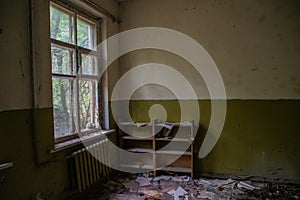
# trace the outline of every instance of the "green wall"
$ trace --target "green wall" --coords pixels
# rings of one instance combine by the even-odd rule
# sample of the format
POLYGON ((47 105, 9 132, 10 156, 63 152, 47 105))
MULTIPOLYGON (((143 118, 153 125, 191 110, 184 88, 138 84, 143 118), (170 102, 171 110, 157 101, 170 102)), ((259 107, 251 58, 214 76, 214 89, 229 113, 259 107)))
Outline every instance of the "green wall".
MULTIPOLYGON (((195 165, 196 173, 217 173, 249 175, 279 178, 300 179, 300 157, 298 156, 300 135, 300 100, 227 100, 227 114, 225 124, 221 136, 212 151, 203 159, 195 159, 195 165)), ((167 121, 178 121, 180 116, 179 104, 177 100, 130 100, 130 112, 133 120, 140 121, 145 121, 149 120, 148 111, 151 105, 156 104, 161 104, 166 110, 168 114, 167 121)), ((201 115, 200 123, 204 126, 204 131, 198 134, 196 145, 198 151, 210 121, 210 100, 198 100, 201 115)), ((190 102, 186 99, 186 106, 190 102)), ((191 110, 191 116, 193 115, 191 110)))
POLYGON ((1 132, 0 153, 0 162, 11 161, 15 163, 13 167, 0 172, 0 176, 4 177, 4 181, 0 183, 0 193, 1 199, 30 199, 34 198, 37 193, 41 192, 41 197, 45 197, 48 199, 59 199, 58 197, 62 194, 64 190, 70 189, 68 169, 67 161, 63 159, 62 154, 53 154, 51 158, 46 163, 38 163, 38 156, 42 153, 49 153, 49 149, 36 148, 40 142, 34 138, 33 129, 34 126, 32 118, 35 116, 38 120, 37 126, 41 127, 38 132, 45 137, 52 135, 52 121, 48 119, 52 117, 52 109, 48 108, 49 109, 43 109, 31 110, 33 109, 22 110, 6 111, 0 112, 0 128, 1 132))
MULTIPOLYGON (((42 199, 55 200, 64 199, 76 190, 73 180, 75 176, 67 157, 73 152, 83 147, 83 145, 79 145, 54 153, 50 154, 50 149, 53 148, 53 140, 52 107, 45 109, 32 109, 8 111, 4 111, 0 112, 0 128, 1 132, 0 149, 0 163, 13 162, 14 166, 10 168, 0 171, 0 199, 36 199, 36 196, 39 192, 42 199)), ((111 134, 107 137, 112 141, 116 140, 115 134, 111 134)))

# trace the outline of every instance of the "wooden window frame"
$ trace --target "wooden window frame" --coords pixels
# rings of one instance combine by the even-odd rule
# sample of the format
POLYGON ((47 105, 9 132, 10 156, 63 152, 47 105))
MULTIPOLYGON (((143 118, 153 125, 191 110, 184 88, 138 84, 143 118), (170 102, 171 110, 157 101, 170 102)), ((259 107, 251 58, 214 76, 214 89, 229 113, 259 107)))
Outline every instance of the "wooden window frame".
POLYGON ((57 138, 54 131, 55 143, 59 143, 67 141, 78 137, 82 135, 87 135, 92 133, 101 132, 101 127, 102 115, 100 115, 101 103, 101 91, 101 80, 99 80, 99 74, 95 75, 84 75, 79 72, 81 69, 81 59, 83 54, 90 55, 95 55, 97 62, 96 67, 98 68, 98 72, 100 71, 98 65, 102 62, 99 62, 99 51, 96 44, 100 41, 100 35, 98 30, 101 26, 101 21, 94 19, 89 18, 84 14, 80 11, 62 3, 58 2, 50 2, 49 9, 52 7, 73 17, 74 25, 73 31, 74 31, 73 43, 74 44, 57 40, 50 37, 51 41, 51 47, 54 46, 62 48, 67 49, 73 50, 75 55, 75 63, 76 74, 71 75, 55 73, 52 73, 52 78, 65 79, 70 79, 75 81, 75 91, 70 93, 75 93, 76 99, 76 108, 74 112, 76 112, 75 117, 73 113, 70 121, 73 121, 70 123, 77 123, 77 130, 75 127, 75 132, 57 138), (81 80, 95 81, 97 90, 95 88, 97 99, 95 96, 95 101, 98 105, 98 119, 99 127, 91 130, 81 131, 80 122, 80 116, 79 112, 80 107, 79 98, 79 81, 81 80), (94 26, 94 37, 93 39, 94 43, 93 45, 94 49, 90 49, 83 47, 77 45, 77 19, 78 19, 90 25, 94 26), (74 121, 71 119, 75 119, 74 121))

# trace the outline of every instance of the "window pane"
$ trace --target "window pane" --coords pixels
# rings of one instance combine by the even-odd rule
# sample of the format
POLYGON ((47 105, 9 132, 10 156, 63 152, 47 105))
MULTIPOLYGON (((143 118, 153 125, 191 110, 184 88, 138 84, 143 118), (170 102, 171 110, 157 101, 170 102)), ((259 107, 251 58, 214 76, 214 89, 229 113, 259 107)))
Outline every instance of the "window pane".
POLYGON ((81 131, 84 131, 94 129, 99 127, 98 116, 98 105, 97 98, 98 100, 97 91, 97 81, 81 80, 79 82, 79 99, 80 119, 80 125, 81 131))
POLYGON ((52 65, 52 73, 66 74, 71 75, 75 74, 75 71, 74 66, 75 66, 74 62, 75 58, 74 59, 74 54, 73 50, 65 49, 60 47, 52 46, 51 47, 52 65))
POLYGON ((68 79, 64 79, 54 78, 52 80, 53 99, 54 117, 54 121, 55 137, 59 137, 73 133, 74 131, 72 119, 73 119, 72 114, 73 116, 72 109, 71 97, 72 85, 72 80, 68 79))
POLYGON ((50 9, 50 24, 51 38, 54 39, 65 42, 73 44, 74 42, 74 17, 69 14, 51 6, 50 9))
POLYGON ((94 49, 95 45, 94 32, 95 32, 94 25, 91 24, 83 21, 79 19, 77 19, 77 38, 78 46, 80 46, 89 49, 94 49))
POLYGON ((87 75, 97 75, 96 61, 96 57, 91 55, 83 54, 82 55, 82 74, 87 75))

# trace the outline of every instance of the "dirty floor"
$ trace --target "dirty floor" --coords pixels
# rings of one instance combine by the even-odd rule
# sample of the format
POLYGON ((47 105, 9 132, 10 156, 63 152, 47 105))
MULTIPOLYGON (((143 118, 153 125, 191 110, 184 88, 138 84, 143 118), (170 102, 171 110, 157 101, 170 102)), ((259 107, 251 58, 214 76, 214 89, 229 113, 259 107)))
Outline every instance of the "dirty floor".
POLYGON ((93 200, 153 200, 157 199, 166 200, 175 200, 208 199, 212 200, 233 199, 280 199, 284 200, 291 199, 300 199, 300 185, 297 183, 270 181, 254 181, 246 178, 237 180, 229 178, 225 179, 218 179, 206 178, 192 179, 188 176, 182 176, 171 174, 166 174, 158 176, 154 178, 149 172, 145 174, 120 174, 112 176, 110 180, 106 184, 97 186, 82 197, 82 199, 93 200))

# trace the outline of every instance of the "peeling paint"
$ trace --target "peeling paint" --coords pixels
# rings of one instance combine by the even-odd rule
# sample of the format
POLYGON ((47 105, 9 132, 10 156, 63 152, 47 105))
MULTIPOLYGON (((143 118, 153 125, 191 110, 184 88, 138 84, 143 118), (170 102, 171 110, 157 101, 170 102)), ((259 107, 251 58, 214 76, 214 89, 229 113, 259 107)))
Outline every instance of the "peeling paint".
MULTIPOLYGON (((300 80, 294 81, 290 81, 290 76, 299 72, 299 62, 298 62, 300 47, 298 42, 299 36, 299 21, 296 20, 300 15, 298 11, 299 5, 296 1, 285 2, 280 0, 270 1, 264 1, 255 0, 255 2, 245 1, 234 1, 222 2, 221 7, 219 1, 191 1, 193 0, 179 1, 175 5, 172 0, 165 0, 163 5, 159 0, 153 0, 150 4, 147 0, 142 0, 135 4, 121 3, 120 14, 124 24, 120 28, 120 32, 133 28, 148 26, 153 26, 164 27, 174 29, 190 36, 202 45, 208 52, 216 63, 222 75, 225 85, 228 99, 300 99, 299 94, 294 91, 294 87, 300 80), (284 80, 286 88, 283 91, 279 86, 277 81, 274 76, 280 77, 280 80, 284 80), (203 10, 196 9, 191 18, 189 11, 184 13, 184 9, 190 11, 194 8, 204 8, 203 10), (243 80, 242 85, 237 85, 238 80, 243 80), (160 10, 169 10, 166 12, 157 12, 158 8, 160 10), (239 87, 250 89, 247 92, 239 87), (294 18, 289 18, 289 14, 293 14, 294 18), (274 10, 275 7, 280 10, 274 10), (235 76, 239 74, 242 76, 235 76)), ((146 52, 134 57, 124 56, 120 61, 120 67, 124 63, 128 66, 127 69, 119 68, 125 73, 128 68, 144 62, 151 62, 152 55, 146 52)), ((170 59, 162 56, 157 61, 172 66, 178 65, 177 59, 170 59)), ((195 82, 200 82, 194 77, 188 77, 195 82)), ((184 63, 181 68, 185 67, 184 63)))
MULTIPOLYGON (((228 100, 228 112, 224 128, 221 137, 211 153, 203 160, 195 158, 195 169, 204 172, 229 173, 249 175, 272 176, 286 178, 300 178, 300 173, 299 169, 300 161, 300 157, 296 153, 298 149, 299 134, 300 106, 299 101, 288 101, 282 100, 278 101, 258 100, 228 100)), ((139 121, 147 121, 149 116, 147 112, 140 113, 141 110, 147 110, 151 105, 159 103, 166 109, 168 121, 178 121, 180 109, 173 109, 177 102, 172 100, 159 101, 149 100, 131 100, 130 112, 134 120, 139 121)), ((209 101, 204 101, 200 100, 199 105, 201 113, 201 124, 206 128, 210 121, 209 101)), ((197 138, 195 146, 202 145, 197 138)))
POLYGON ((23 78, 25 77, 22 65, 22 62, 20 58, 19 57, 19 62, 21 75, 23 78))
POLYGON ((41 88, 42 86, 43 85, 39 84, 38 91, 38 95, 36 96, 39 96, 41 92, 41 88))

